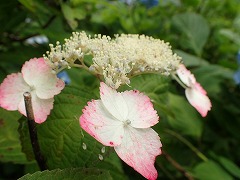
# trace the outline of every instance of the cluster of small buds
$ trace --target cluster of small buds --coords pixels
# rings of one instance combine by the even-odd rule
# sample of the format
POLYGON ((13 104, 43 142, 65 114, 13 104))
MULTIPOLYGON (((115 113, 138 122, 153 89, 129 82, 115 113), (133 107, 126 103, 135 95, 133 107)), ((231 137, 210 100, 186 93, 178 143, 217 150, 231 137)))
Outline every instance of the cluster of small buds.
POLYGON ((75 32, 72 37, 69 38, 71 39, 65 39, 65 44, 61 46, 59 42, 57 42, 55 48, 53 44, 50 44, 50 51, 47 51, 45 56, 44 54, 43 56, 44 58, 48 64, 49 64, 53 71, 53 73, 57 73, 66 68, 70 69, 71 67, 75 65, 76 60, 80 60, 77 62, 83 63, 83 61, 84 55, 83 50, 85 46, 85 41, 84 35, 87 35, 84 33, 79 33, 75 32), (82 41, 79 39, 83 39, 82 41))
POLYGON ((56 46, 50 45, 51 52, 47 52, 47 56, 44 57, 50 65, 54 71, 58 72, 65 68, 69 68, 75 65, 75 61, 79 60, 82 65, 91 72, 98 75, 103 76, 103 78, 108 85, 116 89, 121 85, 130 83, 130 78, 133 76, 144 73, 156 73, 168 76, 173 72, 175 72, 181 62, 181 58, 172 52, 170 44, 161 40, 151 37, 143 35, 135 35, 127 34, 116 35, 113 39, 108 36, 98 34, 91 37, 84 32, 79 33, 73 33, 73 36, 65 40, 65 43, 62 47, 58 42, 56 46), (84 63, 84 55, 92 55, 92 64, 88 68, 84 63))
POLYGON ((110 86, 116 89, 122 84, 130 84, 130 78, 135 75, 145 73, 157 73, 168 76, 172 72, 176 71, 182 59, 172 52, 171 46, 163 41, 148 36, 142 35, 127 35, 124 34, 120 35, 115 35, 114 40, 107 36, 103 36, 99 35, 95 36, 88 45, 89 52, 91 52, 93 56, 93 64, 89 69, 104 76, 105 82, 110 86))

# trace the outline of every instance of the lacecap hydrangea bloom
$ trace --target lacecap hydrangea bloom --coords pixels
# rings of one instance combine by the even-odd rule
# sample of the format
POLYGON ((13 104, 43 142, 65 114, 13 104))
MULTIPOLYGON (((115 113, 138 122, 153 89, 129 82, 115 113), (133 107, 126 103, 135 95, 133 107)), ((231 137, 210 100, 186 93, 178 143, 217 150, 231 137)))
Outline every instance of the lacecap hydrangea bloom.
POLYGON ((0 86, 0 106, 7 110, 17 110, 26 117, 26 112, 23 94, 26 92, 30 92, 32 97, 32 103, 34 114, 35 120, 37 123, 41 123, 45 121, 50 112, 53 107, 54 98, 53 97, 61 92, 65 85, 63 81, 57 78, 55 74, 52 73, 52 69, 48 66, 43 58, 35 58, 25 62, 25 63, 22 67, 21 73, 14 73, 7 76, 4 80, 0 86))
POLYGON ((120 92, 118 92, 102 82, 100 85, 100 100, 93 100, 83 109, 83 113, 80 118, 80 124, 82 128, 102 144, 106 146, 114 147, 115 151, 122 160, 146 178, 149 179, 157 179, 158 174, 154 166, 156 156, 160 155, 162 146, 158 134, 150 127, 158 123, 159 119, 157 113, 154 109, 149 97, 135 90, 120 92))
POLYGON ((86 68, 99 77, 102 77, 106 84, 116 89, 123 84, 130 84, 130 78, 136 75, 144 73, 156 73, 167 76, 176 71, 181 61, 181 58, 172 52, 170 44, 161 40, 150 37, 149 36, 133 34, 127 34, 116 35, 113 39, 109 36, 101 35, 89 36, 84 32, 78 33, 76 31, 70 39, 66 39, 64 45, 62 45, 58 42, 56 46, 50 45, 50 51, 43 57, 56 73, 65 68, 78 67, 86 68), (92 64, 88 66, 85 64, 84 59, 87 55, 92 57, 92 64))

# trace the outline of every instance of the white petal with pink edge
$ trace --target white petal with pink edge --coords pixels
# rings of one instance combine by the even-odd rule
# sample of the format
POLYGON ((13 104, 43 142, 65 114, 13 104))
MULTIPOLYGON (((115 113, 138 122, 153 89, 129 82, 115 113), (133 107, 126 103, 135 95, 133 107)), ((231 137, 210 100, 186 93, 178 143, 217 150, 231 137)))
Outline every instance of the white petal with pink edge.
POLYGON ((20 102, 23 100, 23 93, 31 90, 24 80, 21 73, 15 73, 8 75, 4 80, 0 86, 0 106, 5 109, 8 110, 17 110, 20 102))
POLYGON ((103 103, 105 107, 113 116, 119 120, 124 121, 126 120, 128 113, 128 107, 121 93, 119 93, 115 90, 107 86, 105 83, 101 82, 100 85, 100 96, 103 103))
POLYGON ((24 64, 22 68, 22 72, 24 80, 29 84, 29 86, 33 87, 36 91, 37 96, 42 99, 46 99, 53 98, 55 94, 59 94, 64 87, 64 83, 62 80, 58 79, 56 75, 52 73, 52 69, 48 66, 43 58, 33 58, 35 59, 31 59, 24 64))
POLYGON ((207 95, 206 95, 200 91, 196 89, 192 88, 187 88, 186 90, 185 88, 185 93, 188 100, 191 105, 200 113, 202 117, 205 117, 210 109, 211 109, 212 106, 210 100, 207 95))
POLYGON ((126 103, 128 108, 128 112, 127 119, 131 121, 131 126, 137 128, 147 128, 152 126, 158 123, 159 118, 156 111, 154 110, 153 105, 149 97, 138 91, 133 90, 131 91, 126 91, 121 93, 126 103))
MULTIPOLYGON (((43 123, 47 118, 50 113, 51 109, 53 109, 53 104, 54 100, 53 98, 47 99, 42 99, 38 98, 38 97, 34 91, 32 93, 31 91, 32 102, 32 106, 34 114, 34 119, 36 123, 43 123)), ((26 112, 24 100, 23 98, 19 104, 18 109, 20 113, 26 116, 26 112)))
POLYGON ((80 124, 83 129, 100 142, 104 145, 109 146, 114 146, 118 145, 122 142, 123 134, 124 134, 123 123, 115 118, 112 114, 110 114, 103 104, 101 100, 94 100, 90 102, 88 102, 88 106, 87 106, 83 109, 83 113, 80 118, 80 124))
POLYGON ((130 166, 132 167, 138 172, 146 178, 151 180, 156 179, 157 179, 158 174, 154 166, 154 164, 156 156, 160 155, 161 153, 161 149, 162 145, 160 141, 160 139, 158 135, 154 130, 150 128, 142 129, 137 129, 130 127, 132 126, 127 126, 125 129, 125 133, 122 142, 119 146, 114 147, 116 152, 121 159, 130 166))
POLYGON ((196 82, 196 80, 193 74, 187 69, 186 68, 183 64, 180 64, 179 67, 176 72, 177 72, 177 74, 180 79, 183 83, 189 87, 196 82))

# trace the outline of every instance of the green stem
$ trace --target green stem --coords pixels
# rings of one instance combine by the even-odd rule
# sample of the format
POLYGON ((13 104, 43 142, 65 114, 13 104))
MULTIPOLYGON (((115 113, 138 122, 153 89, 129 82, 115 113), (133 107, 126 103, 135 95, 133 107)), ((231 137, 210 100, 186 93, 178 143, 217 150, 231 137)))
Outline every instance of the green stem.
POLYGON ((208 161, 208 158, 195 147, 187 140, 183 137, 177 133, 171 130, 167 129, 166 128, 165 132, 175 137, 182 142, 192 150, 198 157, 204 161, 208 161))
POLYGON ((162 151, 162 153, 169 162, 179 171, 189 180, 194 180, 194 179, 190 173, 188 172, 177 162, 165 151, 162 151))
POLYGON ((171 75, 173 78, 174 79, 185 89, 188 88, 176 75, 172 73, 171 75))

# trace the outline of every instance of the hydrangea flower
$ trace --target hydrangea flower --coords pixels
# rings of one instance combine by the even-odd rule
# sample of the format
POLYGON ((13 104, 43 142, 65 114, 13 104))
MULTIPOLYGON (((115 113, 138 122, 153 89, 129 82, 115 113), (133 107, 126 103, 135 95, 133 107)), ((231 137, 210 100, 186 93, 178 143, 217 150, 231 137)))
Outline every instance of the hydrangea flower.
POLYGON ((0 106, 7 110, 18 110, 22 114, 26 116, 26 112, 25 107, 23 94, 26 92, 30 92, 32 97, 32 103, 34 114, 35 120, 37 123, 41 123, 45 121, 50 113, 50 111, 53 107, 54 98, 53 97, 61 92, 65 85, 63 81, 57 78, 56 74, 52 74, 52 70, 45 62, 44 58, 35 58, 25 62, 22 68, 21 73, 14 73, 7 76, 4 80, 0 86, 0 106))
POLYGON ((83 109, 83 113, 80 119, 80 124, 82 128, 97 140, 104 145, 113 147, 120 158, 126 163, 133 168, 147 179, 156 179, 158 175, 154 165, 156 156, 160 155, 162 146, 158 134, 150 127, 158 123, 159 117, 154 109, 149 97, 138 91, 134 90, 121 92, 121 93, 109 87, 102 82, 100 85, 100 100, 93 100, 83 109))
POLYGON ((185 94, 187 99, 192 106, 200 113, 202 117, 205 117, 212 106, 210 100, 207 95, 207 93, 202 87, 196 80, 193 74, 188 70, 187 71, 186 67, 182 64, 178 67, 177 74, 180 79, 187 87, 185 90, 185 94))
POLYGON ((169 43, 159 39, 155 39, 150 36, 135 34, 116 34, 114 38, 105 35, 97 34, 93 36, 88 35, 84 32, 73 32, 73 36, 68 39, 65 39, 65 42, 62 46, 58 41, 56 46, 50 44, 50 51, 48 51, 44 57, 49 66, 57 73, 66 68, 70 69, 72 67, 78 67, 86 69, 104 80, 107 85, 113 88, 117 89, 123 84, 130 84, 130 77, 144 73, 156 73, 167 76, 176 71, 182 59, 177 54, 173 52, 169 43), (91 55, 93 63, 89 66, 84 63, 84 57, 91 55))

